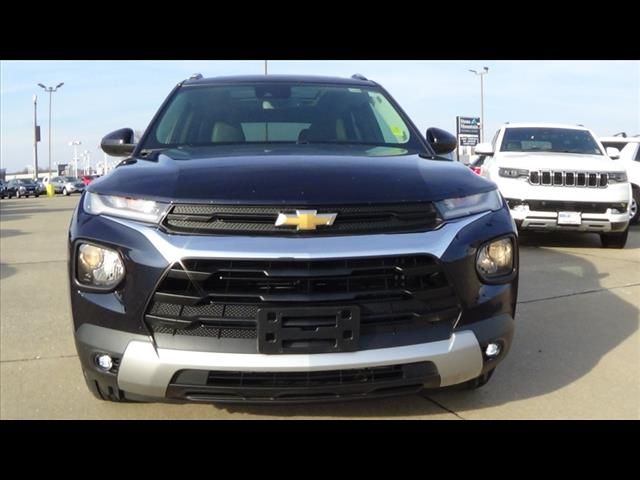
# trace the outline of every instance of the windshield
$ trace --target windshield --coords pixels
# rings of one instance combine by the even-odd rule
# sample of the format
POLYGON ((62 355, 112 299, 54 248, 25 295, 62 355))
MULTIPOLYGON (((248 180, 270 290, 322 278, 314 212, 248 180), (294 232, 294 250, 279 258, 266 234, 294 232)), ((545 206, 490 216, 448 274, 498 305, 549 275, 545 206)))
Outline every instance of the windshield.
POLYGON ((505 152, 548 152, 602 155, 601 150, 592 135, 586 130, 555 128, 546 128, 537 127, 533 128, 506 128, 500 151, 505 152))
POLYGON ((79 182, 80 180, 74 177, 61 177, 62 181, 67 182, 79 182))
POLYGON ((412 134, 402 117, 385 95, 377 89, 335 85, 272 83, 257 83, 253 84, 187 86, 178 91, 153 125, 141 148, 146 149, 171 148, 186 146, 208 146, 222 144, 264 144, 279 143, 302 144, 320 144, 324 143, 397 147, 405 149, 423 150, 422 146, 412 134))

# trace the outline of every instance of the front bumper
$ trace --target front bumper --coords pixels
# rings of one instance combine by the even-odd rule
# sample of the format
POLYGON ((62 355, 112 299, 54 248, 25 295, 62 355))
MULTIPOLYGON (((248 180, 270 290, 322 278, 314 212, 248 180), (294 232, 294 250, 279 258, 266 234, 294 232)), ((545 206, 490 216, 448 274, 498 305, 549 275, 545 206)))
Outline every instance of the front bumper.
POLYGON ((594 232, 599 233, 620 232, 625 230, 629 223, 629 214, 625 212, 621 214, 614 214, 609 211, 603 214, 589 213, 585 213, 581 214, 581 221, 579 225, 558 224, 559 212, 523 210, 511 210, 511 214, 519 228, 529 230, 556 231, 594 232))
POLYGON ((459 384, 472 379, 495 367, 508 352, 513 337, 513 318, 508 315, 499 315, 473 327, 457 331, 448 340, 399 347, 343 353, 278 355, 241 354, 162 349, 156 348, 151 338, 131 335, 120 331, 85 324, 76 332, 76 345, 89 382, 95 380, 126 393, 126 397, 135 400, 213 401, 278 402, 292 402, 322 400, 341 400, 371 396, 383 396, 420 390, 425 387, 435 388, 459 384), (218 383, 207 381, 209 372, 228 372, 232 374, 263 373, 273 375, 284 372, 316 372, 328 375, 332 372, 400 365, 433 366, 420 375, 412 376, 405 374, 391 382, 378 382, 361 378, 355 385, 345 382, 308 385, 304 389, 297 385, 259 383, 245 387, 237 383, 218 383), (99 371, 94 360, 96 355, 106 353, 113 357, 117 366, 109 372, 99 371), (488 360, 483 354, 484 348, 489 341, 499 341, 503 349, 498 357, 488 360), (186 377, 192 381, 179 380, 186 377))
POLYGON ((90 292, 75 283, 72 262, 69 266, 72 307, 77 349, 88 382, 97 381, 131 399, 179 401, 308 401, 355 398, 405 393, 424 387, 441 387, 465 382, 495 367, 508 352, 511 341, 517 291, 517 249, 515 274, 505 283, 488 285, 480 281, 475 269, 475 254, 484 242, 507 235, 515 237, 515 226, 506 207, 497 212, 479 214, 451 222, 434 231, 418 233, 312 238, 283 238, 170 235, 150 226, 119 219, 86 215, 80 202, 71 223, 69 243, 71 259, 79 241, 87 240, 120 250, 127 273, 124 283, 114 292, 90 292), (429 333, 430 329, 400 334, 388 332, 376 338, 384 340, 353 352, 267 355, 257 353, 255 340, 230 340, 180 336, 153 333, 143 320, 153 293, 171 265, 186 258, 237 259, 282 259, 291 260, 351 258, 408 254, 430 255, 443 265, 459 300, 460 316, 445 335, 429 333), (385 366, 400 367, 393 382, 348 384, 284 388, 279 375, 284 372, 310 375, 341 372, 359 372, 375 376, 385 366), (206 380, 210 372, 223 372, 274 375, 270 389, 253 386, 247 389, 235 383, 219 385, 206 380), (103 372, 96 365, 95 356, 106 352, 116 360, 112 371, 103 372), (502 352, 496 359, 488 360, 482 354, 488 342, 498 340, 503 344, 502 352))

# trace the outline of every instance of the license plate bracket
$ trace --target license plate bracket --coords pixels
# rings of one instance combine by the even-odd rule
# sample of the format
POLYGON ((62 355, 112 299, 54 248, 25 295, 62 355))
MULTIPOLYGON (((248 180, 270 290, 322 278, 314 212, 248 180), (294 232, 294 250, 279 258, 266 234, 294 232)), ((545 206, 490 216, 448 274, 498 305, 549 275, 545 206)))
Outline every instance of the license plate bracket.
POLYGON ((262 308, 258 310, 257 320, 258 352, 266 354, 317 353, 331 353, 356 351, 358 346, 360 330, 360 310, 358 306, 331 306, 327 307, 286 307, 262 308))
POLYGON ((582 221, 581 216, 581 212, 574 212, 560 211, 558 213, 558 217, 557 221, 558 225, 581 225, 582 221))

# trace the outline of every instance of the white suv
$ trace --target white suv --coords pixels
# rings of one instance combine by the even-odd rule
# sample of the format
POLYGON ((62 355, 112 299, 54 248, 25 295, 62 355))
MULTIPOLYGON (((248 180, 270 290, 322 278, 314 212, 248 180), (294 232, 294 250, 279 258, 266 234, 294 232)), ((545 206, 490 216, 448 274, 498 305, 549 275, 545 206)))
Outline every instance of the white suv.
POLYGON ((624 248, 627 239, 629 222, 629 210, 632 198, 631 189, 624 166, 608 157, 620 155, 617 149, 606 150, 589 129, 579 126, 531 123, 523 124, 505 124, 498 131, 491 142, 476 145, 475 154, 488 156, 481 167, 480 174, 495 182, 508 203, 513 217, 519 229, 542 230, 563 230, 599 233, 604 248, 624 248))
POLYGON ((620 149, 619 162, 621 167, 625 169, 632 188, 633 200, 630 208, 631 224, 640 222, 640 211, 639 207, 640 201, 640 134, 630 137, 623 133, 622 136, 602 137, 599 139, 605 148, 612 147, 620 149))

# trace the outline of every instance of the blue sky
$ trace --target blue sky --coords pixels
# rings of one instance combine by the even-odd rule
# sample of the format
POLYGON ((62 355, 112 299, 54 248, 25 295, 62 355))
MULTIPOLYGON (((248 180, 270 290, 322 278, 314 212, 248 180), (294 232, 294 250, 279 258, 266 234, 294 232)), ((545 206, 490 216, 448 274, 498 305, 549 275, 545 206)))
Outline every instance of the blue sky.
MULTIPOLYGON (((640 61, 480 61, 269 61, 269 74, 311 74, 349 77, 354 73, 360 73, 382 84, 402 106, 420 129, 436 126, 455 132, 455 116, 480 116, 480 79, 467 70, 489 66, 489 74, 485 76, 485 135, 489 138, 503 122, 536 121, 584 124, 603 137, 623 130, 631 134, 640 134, 640 61)), ((263 60, 248 61, 0 61, 0 166, 11 172, 33 164, 33 95, 38 94, 38 122, 42 128, 42 141, 39 145, 39 165, 48 165, 48 96, 37 84, 54 85, 65 83, 53 96, 52 162, 68 163, 74 155, 68 141, 81 140, 81 151, 90 150, 92 162, 104 159, 98 145, 103 135, 118 128, 127 127, 143 130, 161 103, 176 83, 196 72, 208 76, 263 73, 263 60)))

